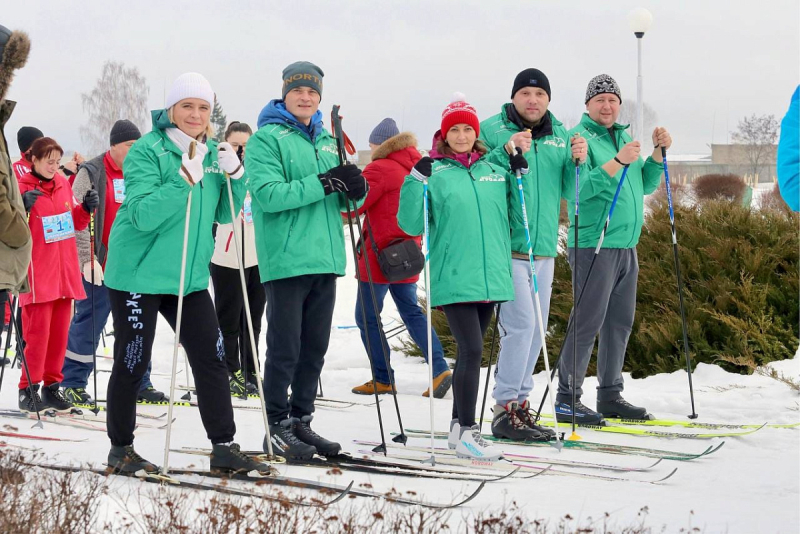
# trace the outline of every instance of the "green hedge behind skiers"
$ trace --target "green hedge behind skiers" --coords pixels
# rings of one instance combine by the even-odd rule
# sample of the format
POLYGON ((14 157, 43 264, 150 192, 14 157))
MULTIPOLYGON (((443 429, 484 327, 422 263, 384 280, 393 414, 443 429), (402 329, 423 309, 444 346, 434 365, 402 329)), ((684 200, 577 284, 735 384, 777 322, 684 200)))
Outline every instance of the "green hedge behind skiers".
MULTIPOLYGON (((731 372, 749 373, 753 370, 744 361, 759 365, 793 357, 799 344, 797 295, 800 290, 798 255, 800 244, 797 229, 800 219, 798 214, 778 209, 753 209, 728 201, 707 201, 694 206, 675 207, 682 275, 684 279, 689 342, 693 365, 699 362, 716 364, 731 372)), ((638 247, 640 266, 636 318, 630 340, 624 369, 637 378, 685 369, 682 347, 682 334, 667 205, 655 202, 646 216, 638 247)), ((564 254, 557 257, 547 343, 551 365, 558 356, 572 304, 571 272, 564 254)), ((455 358, 455 345, 442 312, 434 311, 432 319, 447 356, 455 358)), ((419 349, 405 339, 400 350, 409 355, 419 355, 419 349)), ((485 338, 484 365, 489 361, 491 329, 485 338)), ((592 358, 588 374, 595 374, 595 362, 592 358)), ((544 369, 541 359, 536 372, 544 369)))

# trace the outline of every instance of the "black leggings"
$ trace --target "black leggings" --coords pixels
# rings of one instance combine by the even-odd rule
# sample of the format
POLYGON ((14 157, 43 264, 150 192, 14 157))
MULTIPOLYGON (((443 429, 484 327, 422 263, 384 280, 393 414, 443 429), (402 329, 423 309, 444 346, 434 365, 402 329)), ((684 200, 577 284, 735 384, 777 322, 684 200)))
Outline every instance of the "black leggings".
POLYGON ((476 424, 475 416, 479 387, 480 370, 483 348, 483 338, 490 323, 495 303, 460 303, 443 306, 451 331, 457 343, 457 358, 453 374, 453 380, 452 384, 454 401, 453 403, 452 418, 457 419, 460 425, 470 427, 476 424))
MULTIPOLYGON (((234 269, 217 265, 211 263, 211 276, 214 286, 214 302, 219 325, 223 335, 228 372, 234 373, 243 367, 247 361, 247 375, 254 376, 256 363, 251 352, 249 335, 246 330, 246 318, 238 268, 234 269)), ((245 280, 253 326, 253 331, 257 350, 263 315, 266 304, 266 293, 260 279, 258 267, 244 268, 245 280)))
MULTIPOLYGON (((176 325, 178 296, 172 295, 156 295, 125 292, 108 288, 114 327, 114 362, 107 393, 107 431, 112 445, 123 446, 133 444, 136 415, 136 403, 141 381, 150 361, 158 314, 162 315, 174 330, 176 325)), ((233 441, 235 428, 222 335, 218 325, 210 294, 205 289, 184 296, 180 341, 186 352, 195 381, 200 415, 209 440, 215 444, 233 441)), ((171 362, 172 350, 168 355, 171 362)))

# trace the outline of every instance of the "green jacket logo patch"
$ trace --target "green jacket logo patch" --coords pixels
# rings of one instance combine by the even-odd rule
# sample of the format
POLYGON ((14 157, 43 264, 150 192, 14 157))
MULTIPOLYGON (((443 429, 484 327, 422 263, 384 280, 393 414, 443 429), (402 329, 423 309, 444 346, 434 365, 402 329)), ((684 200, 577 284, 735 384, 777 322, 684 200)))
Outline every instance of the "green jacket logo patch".
POLYGON ((565 140, 559 137, 555 136, 551 139, 546 140, 543 144, 545 145, 549 145, 553 146, 557 148, 565 148, 566 144, 565 145, 565 140))
POLYGON ((505 176, 498 174, 494 173, 486 176, 482 176, 479 180, 481 182, 505 182, 506 180, 505 176))

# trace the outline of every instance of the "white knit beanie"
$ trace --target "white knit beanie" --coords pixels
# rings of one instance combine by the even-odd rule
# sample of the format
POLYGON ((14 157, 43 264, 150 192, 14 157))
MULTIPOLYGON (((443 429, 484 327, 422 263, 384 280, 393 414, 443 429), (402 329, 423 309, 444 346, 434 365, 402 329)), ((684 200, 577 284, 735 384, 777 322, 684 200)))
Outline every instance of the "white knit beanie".
POLYGON ((215 96, 210 84, 206 78, 200 74, 195 72, 189 72, 181 75, 175 80, 171 87, 167 96, 165 107, 168 109, 185 98, 196 98, 204 100, 213 106, 215 96))

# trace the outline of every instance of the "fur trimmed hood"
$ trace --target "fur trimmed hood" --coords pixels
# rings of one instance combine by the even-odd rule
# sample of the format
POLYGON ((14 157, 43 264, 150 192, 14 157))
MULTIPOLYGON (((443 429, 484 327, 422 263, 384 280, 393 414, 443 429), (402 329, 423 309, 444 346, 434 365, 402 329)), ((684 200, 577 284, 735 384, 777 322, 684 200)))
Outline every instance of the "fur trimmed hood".
POLYGON ((381 159, 385 159, 392 153, 411 147, 417 147, 417 139, 414 134, 407 132, 403 132, 388 139, 380 145, 375 151, 372 157, 372 162, 381 159))
POLYGON ((24 66, 28 58, 30 47, 30 41, 28 36, 25 32, 19 31, 13 31, 10 36, 3 49, 2 58, 0 58, 0 100, 5 99, 9 87, 14 76, 14 71, 24 66))

